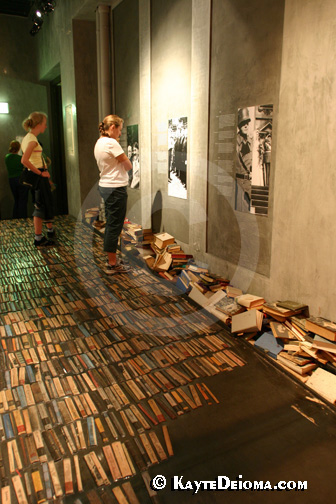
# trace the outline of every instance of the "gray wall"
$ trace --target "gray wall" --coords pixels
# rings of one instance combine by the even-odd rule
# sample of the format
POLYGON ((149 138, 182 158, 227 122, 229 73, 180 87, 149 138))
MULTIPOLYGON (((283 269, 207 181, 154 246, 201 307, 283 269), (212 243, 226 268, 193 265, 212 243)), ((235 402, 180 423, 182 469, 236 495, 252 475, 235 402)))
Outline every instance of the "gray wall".
MULTIPOLYGON (((208 198, 211 203, 208 208, 208 253, 224 258, 228 261, 267 276, 270 274, 270 255, 272 231, 274 183, 272 178, 270 184, 270 211, 267 217, 235 211, 235 163, 229 163, 235 159, 236 127, 225 129, 234 133, 232 145, 232 153, 226 156, 219 155, 217 146, 221 146, 219 116, 232 115, 236 120, 238 108, 267 104, 274 104, 274 117, 277 118, 281 60, 284 1, 255 0, 250 2, 243 0, 213 0, 212 28, 210 104, 209 167, 209 189, 208 198), (222 160, 226 158, 228 162, 222 160)), ((276 169, 276 150, 274 141, 272 147, 273 158, 271 176, 276 169)), ((273 139, 276 139, 276 118, 273 127, 273 139)))
MULTIPOLYGON (((139 71, 139 13, 138 0, 125 0, 113 10, 114 65, 115 85, 115 113, 124 119, 124 126, 121 139, 121 144, 127 155, 127 126, 134 125, 138 125, 138 132, 140 138, 140 94, 139 71)), ((134 189, 128 188, 128 202, 127 217, 133 222, 141 223, 141 200, 142 192, 148 190, 140 180, 140 189, 134 189)))
MULTIPOLYGON (((9 114, 0 114, 0 150, 2 158, 0 165, 0 215, 1 219, 11 218, 14 201, 10 190, 4 158, 8 150, 9 143, 18 136, 24 136, 26 133, 21 124, 28 115, 35 110, 48 112, 47 101, 47 90, 45 86, 38 83, 37 64, 37 42, 29 33, 31 21, 11 16, 0 15, 1 28, 0 33, 0 58, 2 69, 0 77, 0 101, 9 102, 9 114)), ((46 152, 50 152, 49 134, 48 130, 40 137, 46 152)), ((28 212, 32 211, 31 201, 28 207, 28 212)))
POLYGON ((333 0, 306 1, 302 0, 286 0, 279 110, 275 186, 270 295, 279 298, 289 297, 309 303, 312 313, 336 320, 334 300, 336 292, 336 263, 334 251, 336 244, 335 229, 336 201, 336 178, 335 174, 336 136, 336 74, 335 25, 336 5, 333 0))
POLYGON ((190 122, 190 82, 191 48, 191 0, 155 0, 151 5, 152 39, 151 44, 152 86, 151 84, 152 102, 152 191, 155 212, 159 213, 162 200, 162 216, 161 229, 166 230, 178 239, 188 242, 189 230, 189 201, 173 197, 167 195, 168 187, 168 135, 167 131, 169 119, 187 116, 190 122))
POLYGON ((88 208, 95 206, 100 203, 100 197, 96 188, 98 176, 98 169, 93 155, 94 145, 99 135, 98 128, 99 119, 97 105, 98 101, 97 80, 97 70, 95 62, 96 54, 96 36, 95 23, 90 21, 73 20, 73 38, 75 79, 76 101, 77 136, 78 148, 78 161, 80 177, 80 191, 81 205, 84 211, 88 208))

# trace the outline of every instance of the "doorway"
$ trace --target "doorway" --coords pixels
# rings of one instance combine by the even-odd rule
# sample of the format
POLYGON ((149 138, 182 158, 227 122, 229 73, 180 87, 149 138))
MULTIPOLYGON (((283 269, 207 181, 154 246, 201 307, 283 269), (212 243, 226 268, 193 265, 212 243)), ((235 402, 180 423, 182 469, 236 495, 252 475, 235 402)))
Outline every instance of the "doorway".
POLYGON ((68 214, 68 204, 67 193, 66 170, 64 140, 63 118, 61 77, 59 76, 50 82, 50 108, 52 120, 51 145, 52 165, 53 181, 56 185, 56 189, 54 193, 55 215, 63 215, 68 214))

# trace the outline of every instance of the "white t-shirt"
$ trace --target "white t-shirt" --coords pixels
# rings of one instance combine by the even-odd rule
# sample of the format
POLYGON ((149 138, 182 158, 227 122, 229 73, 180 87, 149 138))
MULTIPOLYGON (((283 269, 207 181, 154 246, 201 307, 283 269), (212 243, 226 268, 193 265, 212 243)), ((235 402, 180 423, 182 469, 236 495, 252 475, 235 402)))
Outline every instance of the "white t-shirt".
POLYGON ((97 140, 94 150, 94 156, 95 156, 100 174, 100 178, 99 185, 102 187, 120 187, 127 186, 129 178, 127 173, 122 164, 118 163, 117 157, 125 152, 115 139, 103 136, 97 140))
POLYGON ((30 162, 37 168, 43 168, 42 152, 42 148, 38 141, 37 137, 29 131, 23 139, 21 145, 22 152, 24 153, 27 147, 30 142, 36 142, 37 144, 34 148, 29 159, 30 162))

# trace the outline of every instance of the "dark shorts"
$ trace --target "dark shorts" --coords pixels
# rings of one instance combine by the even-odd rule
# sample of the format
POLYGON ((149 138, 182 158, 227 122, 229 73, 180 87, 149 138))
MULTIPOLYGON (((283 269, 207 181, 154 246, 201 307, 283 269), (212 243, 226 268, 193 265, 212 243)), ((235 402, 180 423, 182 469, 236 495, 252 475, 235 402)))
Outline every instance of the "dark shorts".
POLYGON ((115 253, 118 245, 118 240, 122 230, 127 208, 127 186, 114 188, 110 187, 104 187, 98 186, 99 192, 105 203, 105 214, 106 224, 104 238, 104 251, 115 253))

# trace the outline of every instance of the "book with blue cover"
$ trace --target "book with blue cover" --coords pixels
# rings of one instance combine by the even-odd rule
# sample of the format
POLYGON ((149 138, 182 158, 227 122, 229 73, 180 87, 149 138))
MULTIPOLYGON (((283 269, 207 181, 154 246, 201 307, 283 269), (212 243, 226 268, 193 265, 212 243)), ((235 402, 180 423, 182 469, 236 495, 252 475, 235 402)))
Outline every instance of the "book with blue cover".
POLYGON ((273 358, 276 359, 278 354, 283 350, 283 343, 275 338, 272 332, 264 332, 255 342, 255 346, 259 347, 260 348, 273 358))

